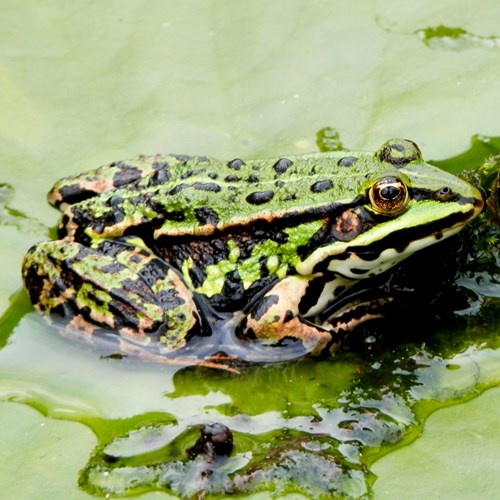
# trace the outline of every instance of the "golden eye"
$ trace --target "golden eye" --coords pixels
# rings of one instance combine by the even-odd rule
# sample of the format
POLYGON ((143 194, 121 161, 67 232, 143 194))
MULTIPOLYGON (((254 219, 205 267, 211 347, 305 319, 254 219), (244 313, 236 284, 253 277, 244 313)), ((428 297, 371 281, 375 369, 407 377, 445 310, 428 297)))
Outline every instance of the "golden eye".
POLYGON ((407 186, 399 179, 395 177, 390 176, 381 179, 374 183, 369 189, 368 195, 373 210, 378 213, 386 215, 396 215, 402 212, 406 207, 409 201, 409 195, 407 186))

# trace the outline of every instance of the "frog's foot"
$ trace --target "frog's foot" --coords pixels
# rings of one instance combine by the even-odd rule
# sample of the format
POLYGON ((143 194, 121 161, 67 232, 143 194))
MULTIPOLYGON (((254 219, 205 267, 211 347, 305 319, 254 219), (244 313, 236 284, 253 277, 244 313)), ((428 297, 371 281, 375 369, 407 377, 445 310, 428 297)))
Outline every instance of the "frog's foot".
POLYGON ((34 307, 47 317, 65 325, 71 333, 77 332, 91 337, 95 334, 117 333, 124 342, 153 348, 161 353, 178 349, 195 333, 200 333, 201 320, 196 305, 190 292, 181 278, 169 265, 144 247, 117 240, 105 240, 97 243, 91 249, 73 241, 60 240, 39 243, 29 250, 23 262, 23 277, 34 307))
POLYGON ((324 327, 329 328, 337 341, 329 346, 330 353, 333 354, 340 346, 348 334, 364 323, 373 320, 383 318, 386 314, 388 308, 394 304, 394 297, 386 294, 382 290, 359 289, 351 293, 346 294, 339 303, 335 303, 331 309, 323 311, 318 319, 324 327))
POLYGON ((328 324, 321 326, 315 325, 302 318, 299 313, 299 299, 304 296, 310 281, 307 277, 291 276, 282 280, 278 283, 261 298, 256 303, 242 322, 239 334, 243 337, 249 339, 255 339, 263 345, 275 346, 282 345, 284 341, 291 339, 302 342, 305 353, 310 353, 314 355, 318 355, 329 349, 333 341, 332 332, 328 324))

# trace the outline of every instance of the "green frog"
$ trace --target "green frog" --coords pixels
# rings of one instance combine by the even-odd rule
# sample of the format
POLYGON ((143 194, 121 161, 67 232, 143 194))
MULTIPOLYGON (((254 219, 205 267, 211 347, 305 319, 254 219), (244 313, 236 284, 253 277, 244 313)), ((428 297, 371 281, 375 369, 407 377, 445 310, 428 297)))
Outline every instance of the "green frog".
POLYGON ((48 195, 49 203, 63 211, 58 240, 38 243, 29 250, 23 262, 23 277, 33 305, 42 314, 87 339, 110 335, 119 341, 119 350, 151 350, 160 355, 176 355, 194 337, 210 336, 213 324, 210 313, 233 315, 237 337, 264 346, 283 346, 293 339, 314 355, 336 352, 342 337, 360 322, 375 315, 367 307, 335 309, 335 305, 355 283, 384 272, 413 253, 456 233, 482 210, 483 202, 480 192, 470 184, 424 162, 417 144, 405 139, 391 139, 374 153, 338 151, 246 161, 237 158, 226 163, 204 156, 168 155, 139 156, 131 160, 117 162, 57 182, 48 195))

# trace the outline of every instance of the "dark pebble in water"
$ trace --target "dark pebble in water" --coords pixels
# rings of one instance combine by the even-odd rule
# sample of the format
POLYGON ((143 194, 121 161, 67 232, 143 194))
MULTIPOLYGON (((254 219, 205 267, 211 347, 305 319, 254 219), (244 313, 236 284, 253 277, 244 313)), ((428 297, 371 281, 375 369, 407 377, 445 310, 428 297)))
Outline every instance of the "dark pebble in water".
POLYGON ((225 425, 218 423, 204 424, 200 430, 201 436, 192 447, 187 450, 188 455, 193 458, 199 455, 208 455, 209 457, 222 456, 228 456, 231 454, 233 447, 233 436, 231 430, 225 425))

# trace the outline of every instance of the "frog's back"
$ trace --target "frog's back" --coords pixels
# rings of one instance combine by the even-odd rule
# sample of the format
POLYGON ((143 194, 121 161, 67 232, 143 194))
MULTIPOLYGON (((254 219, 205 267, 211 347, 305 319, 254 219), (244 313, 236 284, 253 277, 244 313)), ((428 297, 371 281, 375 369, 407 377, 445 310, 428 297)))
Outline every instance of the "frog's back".
POLYGON ((205 235, 240 225, 245 225, 254 220, 271 221, 286 218, 317 219, 332 211, 337 205, 352 201, 368 171, 373 171, 373 157, 368 153, 331 152, 249 161, 235 159, 226 163, 212 158, 198 156, 170 155, 139 156, 129 161, 116 162, 81 175, 63 179, 56 184, 48 195, 50 203, 66 211, 62 226, 67 234, 77 236, 84 226, 87 235, 94 236, 104 235, 108 237, 119 236, 133 228, 154 222, 156 236, 205 235))

